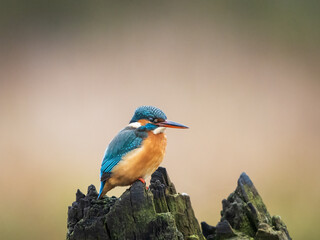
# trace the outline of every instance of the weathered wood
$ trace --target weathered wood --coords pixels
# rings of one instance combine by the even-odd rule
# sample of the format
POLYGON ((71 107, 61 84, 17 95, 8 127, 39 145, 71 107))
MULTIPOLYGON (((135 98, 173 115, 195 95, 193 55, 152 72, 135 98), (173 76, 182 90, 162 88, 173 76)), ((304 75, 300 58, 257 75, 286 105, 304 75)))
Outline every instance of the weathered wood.
POLYGON ((190 197, 186 194, 177 193, 174 185, 170 179, 165 168, 160 167, 152 176, 149 191, 139 180, 122 194, 120 198, 105 196, 102 200, 97 200, 98 193, 93 185, 89 185, 87 195, 85 195, 78 190, 76 194, 76 200, 68 210, 68 225, 67 240, 111 240, 134 239, 169 240, 173 239, 202 240, 206 239, 217 240, 225 239, 240 240, 250 239, 263 240, 291 240, 285 224, 281 220, 279 216, 270 216, 265 205, 249 177, 244 173, 239 177, 237 189, 222 201, 221 221, 214 227, 202 222, 202 232, 191 205, 190 197))
POLYGON ((144 184, 139 181, 136 182, 118 198, 114 197, 105 197, 100 200, 96 200, 98 193, 93 185, 89 186, 87 195, 82 194, 78 189, 76 196, 76 200, 68 210, 68 227, 67 240, 100 240, 127 239, 155 239, 159 240, 176 239, 205 239, 202 233, 198 222, 191 206, 190 197, 185 194, 181 194, 177 193, 173 184, 170 180, 165 169, 160 167, 152 176, 150 187, 147 191, 144 184))
POLYGON ((228 198, 223 200, 222 203, 223 208, 221 212, 221 217, 220 221, 215 227, 211 226, 204 222, 201 223, 204 235, 207 239, 214 240, 226 239, 239 240, 243 239, 268 240, 292 240, 285 225, 279 216, 275 216, 271 217, 261 197, 249 177, 243 172, 238 180, 238 184, 236 190, 230 194, 228 198))

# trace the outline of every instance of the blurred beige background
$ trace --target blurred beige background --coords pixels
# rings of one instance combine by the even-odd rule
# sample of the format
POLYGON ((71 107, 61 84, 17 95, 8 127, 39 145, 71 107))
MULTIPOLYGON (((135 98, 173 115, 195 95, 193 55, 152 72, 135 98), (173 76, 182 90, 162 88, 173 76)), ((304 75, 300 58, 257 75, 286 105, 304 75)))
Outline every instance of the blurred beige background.
MULTIPOLYGON (((294 239, 320 239, 318 230, 320 193, 319 164, 320 150, 320 103, 319 61, 320 19, 318 2, 237 1, 191 2, 162 1, 158 2, 87 3, 79 0, 74 4, 57 1, 45 4, 39 1, 31 1, 27 4, 8 1, 2 3, 1 14, 0 79, 0 190, 0 233, 1 239, 64 239, 66 232, 67 207, 75 200, 75 193, 78 188, 85 192, 89 184, 99 185, 99 169, 105 148, 120 129, 127 125, 136 107, 143 105, 153 105, 162 109, 170 119, 190 126, 188 131, 167 130, 168 144, 166 156, 162 166, 166 167, 179 192, 189 193, 198 220, 214 225, 219 221, 222 199, 227 197, 235 188, 238 177, 244 171, 250 176, 272 215, 281 215, 294 239)), ((119 196, 126 188, 117 188, 109 194, 119 196)))

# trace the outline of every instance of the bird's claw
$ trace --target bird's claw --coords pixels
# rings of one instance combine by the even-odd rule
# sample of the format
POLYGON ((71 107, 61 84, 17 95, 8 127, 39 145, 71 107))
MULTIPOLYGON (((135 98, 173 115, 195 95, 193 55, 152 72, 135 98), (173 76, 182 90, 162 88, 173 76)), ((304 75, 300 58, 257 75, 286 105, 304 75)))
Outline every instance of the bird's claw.
POLYGON ((144 184, 146 184, 146 181, 142 178, 138 178, 138 180, 142 182, 144 184))
MULTIPOLYGON (((140 181, 145 185, 146 185, 146 181, 142 178, 138 178, 139 182, 140 181)), ((147 185, 146 187, 147 191, 149 188, 147 185)))

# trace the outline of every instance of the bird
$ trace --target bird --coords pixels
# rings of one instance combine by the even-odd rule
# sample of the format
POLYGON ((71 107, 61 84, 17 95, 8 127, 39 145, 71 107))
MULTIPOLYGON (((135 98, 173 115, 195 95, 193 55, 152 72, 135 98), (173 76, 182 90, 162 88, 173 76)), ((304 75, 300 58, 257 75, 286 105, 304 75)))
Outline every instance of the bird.
POLYGON ((151 175, 158 168, 164 157, 167 141, 164 132, 167 128, 174 128, 187 129, 187 126, 168 120, 163 111, 156 107, 152 106, 140 106, 135 111, 133 116, 128 125, 117 134, 109 144, 104 154, 100 171, 100 180, 101 184, 98 199, 102 199, 105 194, 112 189, 118 186, 128 186, 139 180, 145 184, 145 179, 151 175))

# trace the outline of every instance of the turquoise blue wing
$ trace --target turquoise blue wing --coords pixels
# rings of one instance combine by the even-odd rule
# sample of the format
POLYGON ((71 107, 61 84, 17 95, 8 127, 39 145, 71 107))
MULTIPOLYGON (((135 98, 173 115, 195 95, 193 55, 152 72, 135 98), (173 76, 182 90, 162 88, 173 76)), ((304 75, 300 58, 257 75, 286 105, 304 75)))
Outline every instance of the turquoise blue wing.
POLYGON ((147 137, 147 133, 134 128, 127 127, 119 132, 117 136, 113 139, 107 148, 105 152, 101 166, 100 173, 100 178, 101 184, 98 199, 99 199, 102 193, 105 184, 107 179, 111 176, 111 173, 113 169, 122 159, 124 155, 137 148, 141 147, 142 141, 147 137))
MULTIPOLYGON (((126 128, 121 131, 118 134, 111 142, 106 150, 102 163, 100 173, 100 177, 101 177, 106 173, 111 173, 113 168, 120 162, 124 155, 137 148, 141 147, 142 142, 147 135, 147 133, 138 131, 137 129, 131 128, 126 128)), ((106 179, 101 179, 101 181, 105 180, 106 179)))

